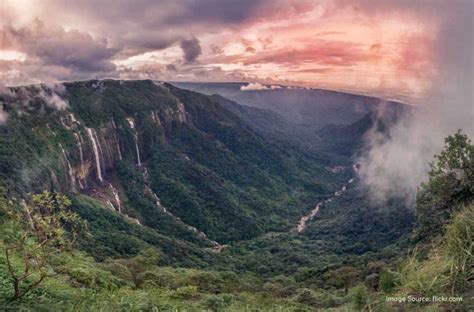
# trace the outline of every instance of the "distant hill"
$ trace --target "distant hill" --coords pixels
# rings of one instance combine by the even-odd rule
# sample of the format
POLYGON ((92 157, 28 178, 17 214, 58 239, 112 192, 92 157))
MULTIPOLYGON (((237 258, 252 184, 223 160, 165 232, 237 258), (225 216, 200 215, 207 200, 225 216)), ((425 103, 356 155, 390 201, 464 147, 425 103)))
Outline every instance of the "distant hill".
POLYGON ((294 87, 279 86, 271 88, 271 86, 263 86, 267 89, 257 90, 242 90, 248 83, 205 83, 183 82, 171 82, 175 85, 182 88, 210 95, 217 94, 241 104, 249 106, 272 110, 284 117, 289 121, 293 123, 319 128, 329 124, 342 125, 347 125, 357 121, 369 112, 375 111, 382 105, 389 104, 399 106, 403 104, 395 102, 388 102, 377 98, 346 93, 325 90, 294 87))

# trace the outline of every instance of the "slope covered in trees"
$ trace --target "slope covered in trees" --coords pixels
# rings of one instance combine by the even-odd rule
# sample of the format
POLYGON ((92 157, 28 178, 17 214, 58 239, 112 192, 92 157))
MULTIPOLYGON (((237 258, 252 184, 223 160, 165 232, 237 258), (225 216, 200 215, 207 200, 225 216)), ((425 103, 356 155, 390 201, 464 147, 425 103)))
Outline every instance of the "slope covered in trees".
MULTIPOLYGON (((151 81, 91 81, 66 84, 64 91, 35 86, 13 89, 1 99, 9 121, 0 127, 1 205, 0 303, 10 309, 85 311, 150 310, 247 310, 384 309, 397 308, 384 297, 419 293, 461 295, 468 299, 472 277, 472 243, 473 145, 461 132, 447 138, 446 148, 433 162, 429 180, 420 187, 415 213, 400 200, 393 200, 383 207, 375 207, 367 200, 366 191, 353 171, 350 157, 357 147, 365 131, 381 121, 369 114, 350 126, 320 129, 321 146, 310 148, 283 136, 294 130, 290 125, 275 136, 270 135, 282 121, 276 114, 259 109, 242 107, 225 99, 207 96, 151 81), (302 233, 292 231, 300 218, 322 201, 324 205, 302 233), (405 260, 404 255, 418 243, 417 249, 405 260), (251 123, 257 121, 263 122, 259 128, 251 123), (61 99, 67 106, 56 107, 61 99)), ((439 306, 433 304, 415 306, 421 309, 439 306)))

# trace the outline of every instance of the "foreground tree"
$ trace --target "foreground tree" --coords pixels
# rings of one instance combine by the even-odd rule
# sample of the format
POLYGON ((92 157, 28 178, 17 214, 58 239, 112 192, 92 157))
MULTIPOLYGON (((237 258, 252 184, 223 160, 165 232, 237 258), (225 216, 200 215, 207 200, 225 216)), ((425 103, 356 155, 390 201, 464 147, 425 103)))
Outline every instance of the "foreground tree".
POLYGON ((17 300, 40 285, 48 276, 52 274, 51 263, 54 257, 67 250, 77 237, 77 235, 85 229, 86 224, 77 214, 69 210, 70 201, 66 196, 46 191, 40 194, 32 195, 29 202, 22 202, 19 207, 14 207, 13 203, 2 202, 2 215, 5 221, 1 231, 2 238, 4 242, 3 246, 8 272, 12 281, 13 295, 11 300, 17 300))
POLYGON ((423 237, 440 232, 444 225, 450 218, 452 213, 463 204, 472 202, 474 198, 474 146, 466 135, 459 132, 445 139, 445 149, 438 155, 436 155, 434 161, 430 164, 431 168, 428 181, 423 183, 420 187, 417 195, 416 206, 418 220, 420 227, 420 233, 423 237))

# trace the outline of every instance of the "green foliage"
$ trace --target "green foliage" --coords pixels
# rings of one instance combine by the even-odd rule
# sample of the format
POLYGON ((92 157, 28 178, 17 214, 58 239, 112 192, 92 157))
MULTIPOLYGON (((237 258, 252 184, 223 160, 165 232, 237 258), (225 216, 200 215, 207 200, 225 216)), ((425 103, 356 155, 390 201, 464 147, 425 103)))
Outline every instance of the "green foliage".
POLYGON ((440 154, 435 156, 435 160, 431 164, 431 168, 428 181, 422 184, 417 195, 416 206, 421 235, 426 236, 435 233, 439 233, 445 223, 449 221, 451 215, 460 204, 471 202, 474 198, 474 146, 466 135, 459 132, 445 139, 445 148, 440 154))
MULTIPOLYGON (((346 165, 347 169, 336 174, 327 168, 336 165, 330 157, 256 132, 238 116, 209 97, 148 81, 137 82, 93 81, 66 84, 71 109, 80 121, 74 131, 84 134, 85 126, 95 128, 104 149, 114 150, 118 140, 124 159, 117 161, 112 154, 104 157, 104 177, 118 189, 122 204, 120 213, 103 204, 111 197, 108 185, 95 182, 92 168, 84 194, 70 194, 71 202, 63 196, 46 193, 34 196, 36 210, 30 212, 32 222, 39 231, 39 237, 51 239, 51 254, 38 271, 28 276, 20 290, 26 290, 44 275, 44 279, 15 302, 2 302, 9 310, 68 311, 147 311, 175 310, 198 311, 307 311, 318 309, 364 310, 378 302, 376 286, 371 293, 362 285, 349 289, 369 276, 379 276, 378 285, 383 292, 392 294, 450 292, 465 292, 472 275, 473 210, 450 205, 472 201, 472 145, 460 132, 447 140, 447 150, 440 154, 432 167, 431 179, 421 187, 418 204, 420 224, 449 223, 441 247, 433 249, 427 259, 417 253, 401 265, 398 274, 389 269, 410 243, 406 235, 413 227, 413 215, 400 200, 392 200, 382 209, 376 209, 368 202, 364 188, 355 180, 343 195, 326 204, 302 234, 288 233, 302 214, 330 196, 352 176, 349 160, 345 156, 334 155, 338 165, 346 165), (134 134, 127 122, 126 117, 135 118, 143 164, 136 166, 134 134), (219 252, 210 250, 210 240, 196 234, 186 224, 193 225, 221 243, 230 243, 219 252), (90 236, 76 236, 82 219, 87 220, 90 236), (159 195, 161 203, 173 217, 157 205, 153 192, 159 195), (457 210, 465 211, 451 222, 448 217, 457 210), (122 214, 139 219, 142 225, 138 225, 122 214), (187 112, 178 116, 180 104, 187 112), (70 241, 75 241, 77 249, 71 247, 70 241)), ((58 116, 65 117, 66 112, 38 112, 12 115, 11 121, 0 133, 0 179, 12 195, 22 198, 27 191, 49 188, 72 191, 65 160, 58 147, 60 143, 76 171, 79 159, 72 132, 60 124, 58 116)), ((39 257, 31 252, 39 241, 37 237, 21 237, 31 229, 29 218, 18 218, 25 210, 10 204, 0 190, 1 249, 19 241, 27 252, 12 251, 12 258, 0 253, 0 297, 12 297, 11 285, 15 281, 8 269, 8 261, 16 275, 24 273, 24 258, 39 257)), ((341 141, 326 149, 349 154, 354 147, 341 141)), ((352 128, 355 146, 368 121, 364 120, 352 128)), ((90 144, 85 143, 86 167, 93 163, 90 144)), ((263 111, 258 118, 266 118, 263 111)))
POLYGON ((326 273, 325 274, 328 283, 336 287, 343 287, 346 293, 350 286, 357 282, 360 276, 360 270, 354 267, 345 266, 334 270, 332 270, 326 273))
POLYGON ((467 288, 469 282, 474 276, 474 208, 474 204, 470 204, 469 206, 461 210, 461 212, 456 215, 451 224, 447 226, 444 240, 446 257, 450 260, 450 282, 452 290, 467 288))
POLYGON ((79 232, 85 229, 85 222, 75 213, 67 210, 70 205, 70 200, 65 196, 44 191, 42 194, 31 195, 31 203, 22 203, 21 208, 16 210, 12 207, 5 209, 10 209, 10 215, 2 228, 3 250, 13 290, 12 300, 17 300, 36 288, 50 275, 49 265, 57 254, 61 253, 70 246, 71 242, 66 233, 69 233, 73 242, 79 232))
POLYGON ((396 279, 396 275, 395 273, 390 271, 389 269, 384 268, 380 271, 379 280, 379 287, 382 292, 386 293, 390 293, 393 289, 395 287, 396 279))
POLYGON ((363 285, 361 284, 356 287, 352 288, 350 294, 353 306, 356 311, 360 311, 364 310, 367 304, 368 297, 368 293, 367 288, 363 285))
POLYGON ((183 287, 179 287, 173 292, 172 296, 179 299, 189 299, 194 298, 197 296, 198 292, 198 288, 195 286, 181 286, 183 287))

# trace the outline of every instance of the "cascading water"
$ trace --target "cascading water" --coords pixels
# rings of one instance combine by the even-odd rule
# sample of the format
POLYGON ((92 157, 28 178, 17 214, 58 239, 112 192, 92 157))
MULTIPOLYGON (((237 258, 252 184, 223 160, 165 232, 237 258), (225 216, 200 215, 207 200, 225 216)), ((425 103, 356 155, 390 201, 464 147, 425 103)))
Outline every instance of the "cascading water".
POLYGON ((95 138, 97 144, 100 157, 99 159, 101 163, 101 166, 102 170, 105 170, 105 165, 103 149, 98 136, 96 130, 92 128, 92 132, 95 138))
POLYGON ((137 157, 137 165, 140 166, 141 166, 141 162, 139 150, 138 143, 138 136, 137 132, 135 128, 135 123, 133 118, 127 118, 127 120, 130 126, 134 133, 134 139, 136 151, 137 157))
POLYGON ((117 134, 116 130, 117 128, 113 118, 111 120, 113 127, 115 131, 114 132, 114 137, 116 142, 117 148, 119 159, 120 160, 122 160, 122 156, 120 147, 119 136, 117 134))
POLYGON ((99 153, 99 148, 96 140, 96 136, 94 136, 95 132, 95 130, 90 128, 86 128, 86 130, 90 139, 91 140, 94 153, 94 157, 96 165, 97 174, 97 178, 98 178, 100 182, 103 182, 102 171, 101 163, 99 153))
POLYGON ((72 123, 78 124, 79 125, 81 124, 75 117, 73 113, 71 113, 70 112, 69 117, 72 123))
POLYGON ((152 110, 151 113, 151 117, 154 122, 159 126, 161 126, 161 123, 159 117, 155 112, 155 111, 152 110))
POLYGON ((73 192, 76 192, 76 182, 73 171, 72 167, 65 151, 62 145, 59 142, 59 146, 62 152, 66 163, 68 168, 68 173, 71 183, 71 188, 73 192))
POLYGON ((83 142, 82 138, 79 133, 74 133, 74 137, 76 141, 76 145, 78 149, 79 153, 80 161, 80 165, 78 177, 78 181, 81 189, 85 188, 84 187, 81 182, 81 179, 84 179, 85 182, 84 176, 85 177, 84 171, 85 169, 84 164, 83 147, 82 142, 83 142))
POLYGON ((109 184, 109 186, 114 196, 115 201, 117 206, 117 209, 119 213, 122 213, 121 207, 121 203, 120 198, 117 191, 113 185, 111 184, 109 184))

